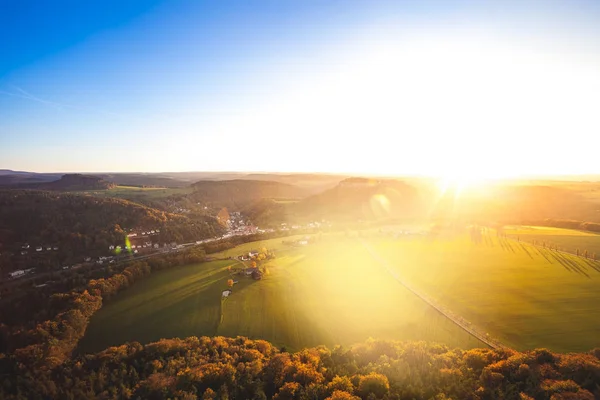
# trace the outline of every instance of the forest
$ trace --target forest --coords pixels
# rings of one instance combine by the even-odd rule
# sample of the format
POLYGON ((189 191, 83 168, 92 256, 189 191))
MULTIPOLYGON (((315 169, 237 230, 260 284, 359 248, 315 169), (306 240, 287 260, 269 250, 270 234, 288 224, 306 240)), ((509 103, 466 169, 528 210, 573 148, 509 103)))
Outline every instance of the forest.
POLYGON ((0 258, 2 274, 18 268, 33 265, 42 270, 52 270, 68 263, 82 262, 84 257, 109 256, 109 245, 124 245, 125 238, 131 229, 154 229, 159 228, 161 232, 152 239, 157 242, 179 242, 192 241, 215 236, 222 233, 222 228, 215 219, 208 216, 197 216, 193 219, 186 216, 173 214, 125 200, 112 198, 101 198, 64 193, 26 190, 0 190, 0 252, 11 256, 4 256, 0 258), (48 246, 57 247, 57 251, 49 253, 35 251, 35 246, 48 246), (22 251, 23 245, 30 245, 29 249, 22 251))
POLYGON ((97 398, 112 399, 311 399, 345 400, 360 399, 522 399, 594 399, 600 396, 600 348, 585 354, 555 354, 543 349, 524 352, 484 349, 462 350, 425 342, 397 342, 372 339, 346 348, 337 346, 332 349, 321 346, 290 353, 263 340, 250 340, 244 337, 190 337, 182 339, 165 339, 144 346, 136 342, 109 348, 96 354, 74 357, 50 369, 32 369, 19 362, 3 373, 2 388, 6 399, 39 399, 50 398, 73 399, 97 398))

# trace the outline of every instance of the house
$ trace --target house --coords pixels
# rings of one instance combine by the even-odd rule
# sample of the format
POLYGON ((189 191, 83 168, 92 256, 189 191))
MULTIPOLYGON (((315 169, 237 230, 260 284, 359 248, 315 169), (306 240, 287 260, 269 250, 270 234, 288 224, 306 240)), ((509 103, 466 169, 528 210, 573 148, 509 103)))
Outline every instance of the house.
POLYGON ((44 249, 40 246, 37 246, 36 248, 36 252, 40 252, 44 249))
POLYGON ((156 233, 160 233, 160 230, 156 229, 155 232, 156 233))
POLYGON ((63 270, 67 270, 70 269, 70 266, 63 266, 62 268, 63 270))
POLYGON ((35 288, 40 288, 44 287, 48 285, 47 283, 42 283, 44 284, 34 285, 35 288))
POLYGON ((91 261, 91 257, 86 257, 85 256, 84 261, 87 262, 91 261))
POLYGON ((14 278, 22 276, 25 274, 25 270, 16 270, 16 271, 9 273, 10 278, 14 278))
POLYGON ((109 250, 114 250, 115 248, 115 246, 114 245, 110 245, 109 248, 109 250))
POLYGON ((52 247, 48 246, 46 248, 47 251, 51 251, 52 249, 52 247))
POLYGON ((56 251, 60 248, 57 246, 56 246, 52 248, 54 249, 52 250, 56 251))
POLYGON ((159 244, 157 242, 155 245, 154 243, 154 248, 157 249, 159 248, 159 244))
POLYGON ((150 233, 153 234, 156 232, 153 230, 151 230, 150 233))
POLYGON ((26 251, 21 251, 21 255, 25 255, 29 253, 26 251))
POLYGON ((29 247, 29 244, 25 243, 22 247, 22 249, 29 249, 30 245, 29 247))

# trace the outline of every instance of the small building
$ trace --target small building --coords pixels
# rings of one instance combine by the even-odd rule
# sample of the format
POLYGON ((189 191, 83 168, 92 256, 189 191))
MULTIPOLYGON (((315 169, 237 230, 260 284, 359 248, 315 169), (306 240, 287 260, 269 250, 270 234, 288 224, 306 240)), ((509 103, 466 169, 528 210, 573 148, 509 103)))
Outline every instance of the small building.
POLYGON ((36 252, 40 252, 44 249, 40 246, 37 246, 36 248, 36 252))
POLYGON ((30 247, 30 245, 26 243, 23 245, 22 244, 22 249, 29 249, 30 247))
POLYGON ((115 246, 114 245, 110 245, 109 248, 109 250, 115 250, 115 246))
POLYGON ((21 251, 21 255, 26 255, 29 253, 26 251, 21 251))
POLYGON ((53 249, 55 251, 59 250, 59 247, 58 246, 54 246, 53 249))

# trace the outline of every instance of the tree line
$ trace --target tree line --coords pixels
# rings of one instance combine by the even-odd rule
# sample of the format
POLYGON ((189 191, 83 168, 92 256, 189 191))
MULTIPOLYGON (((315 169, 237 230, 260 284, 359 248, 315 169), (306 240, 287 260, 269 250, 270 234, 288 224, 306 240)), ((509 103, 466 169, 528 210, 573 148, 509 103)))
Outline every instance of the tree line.
POLYGON ((50 398, 73 399, 97 398, 110 399, 253 399, 299 400, 320 399, 332 400, 385 399, 520 399, 525 400, 594 399, 600 396, 600 349, 580 354, 555 354, 543 349, 524 352, 484 349, 462 350, 425 342, 397 342, 372 339, 348 348, 337 346, 332 349, 321 346, 290 353, 263 340, 250 340, 244 337, 189 337, 184 339, 164 339, 147 345, 131 342, 96 353, 74 357, 48 370, 20 371, 3 379, 1 388, 5 399, 41 399, 50 398))
MULTIPOLYGON (((13 363, 22 368, 31 368, 35 370, 51 369, 67 359, 83 335, 91 317, 101 307, 102 303, 154 271, 176 266, 202 262, 205 258, 205 251, 200 248, 192 248, 185 252, 170 254, 141 261, 134 261, 123 265, 121 270, 105 278, 90 279, 84 287, 80 287, 64 293, 55 293, 33 305, 29 303, 27 307, 13 309, 12 313, 20 314, 27 310, 32 312, 23 320, 19 321, 16 317, 12 317, 13 324, 0 323, 0 352, 5 354, 0 359, 9 365, 13 363), (41 316, 49 319, 42 320, 41 316)), ((4 307, 1 311, 11 314, 9 307, 4 307)))

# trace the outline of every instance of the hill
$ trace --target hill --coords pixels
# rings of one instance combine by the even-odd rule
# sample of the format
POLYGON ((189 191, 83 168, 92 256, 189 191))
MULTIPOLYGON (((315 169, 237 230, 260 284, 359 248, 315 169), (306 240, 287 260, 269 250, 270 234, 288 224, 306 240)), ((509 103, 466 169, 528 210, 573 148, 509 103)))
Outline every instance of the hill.
POLYGON ((112 182, 109 182, 100 177, 91 175, 75 174, 66 174, 55 180, 48 181, 45 179, 51 177, 44 175, 43 178, 39 178, 35 175, 29 175, 28 173, 18 174, 19 175, 9 174, 0 177, 1 183, 10 188, 15 188, 39 190, 62 191, 102 190, 110 189, 116 185, 112 182))
POLYGON ((5 169, 0 170, 0 186, 27 184, 39 183, 48 182, 54 181, 60 179, 62 174, 52 173, 37 173, 21 171, 16 171, 5 169))
POLYGON ((391 179, 374 179, 354 177, 345 179, 338 183, 333 187, 317 194, 292 202, 285 202, 265 200, 248 205, 243 211, 253 221, 261 225, 275 226, 282 222, 294 223, 325 219, 329 221, 372 221, 399 218, 406 218, 413 219, 423 217, 431 196, 427 197, 426 192, 403 181, 391 179))
POLYGON ((89 175, 75 174, 64 174, 60 180, 37 185, 37 189, 46 190, 68 191, 91 190, 100 190, 109 189, 115 186, 115 184, 107 181, 99 177, 89 175))
POLYGON ((316 195, 309 197, 294 205, 290 206, 295 212, 313 218, 324 218, 330 220, 340 219, 351 220, 369 220, 404 217, 415 217, 421 215, 422 207, 419 191, 414 187, 402 181, 390 179, 347 178, 333 188, 316 195))
POLYGON ((20 257, 21 245, 60 247, 56 254, 62 259, 69 259, 80 256, 106 255, 109 245, 122 244, 129 229, 158 229, 162 231, 152 240, 162 242, 196 240, 200 238, 214 236, 220 229, 215 219, 207 217, 197 220, 192 220, 184 216, 172 214, 125 200, 110 198, 100 198, 55 192, 24 190, 0 190, 0 241, 3 245, 3 250, 14 253, 13 263, 26 262, 35 250, 31 249, 26 257, 20 257))
POLYGON ((196 202, 201 202, 210 206, 228 207, 233 210, 237 210, 253 202, 263 199, 298 199, 303 197, 307 194, 304 190, 295 186, 278 182, 270 181, 247 180, 235 179, 236 180, 213 181, 201 181, 197 182, 192 185, 193 192, 186 197, 196 202))

